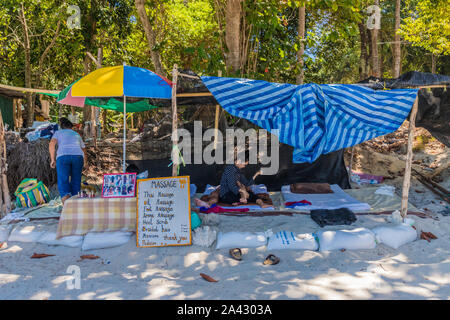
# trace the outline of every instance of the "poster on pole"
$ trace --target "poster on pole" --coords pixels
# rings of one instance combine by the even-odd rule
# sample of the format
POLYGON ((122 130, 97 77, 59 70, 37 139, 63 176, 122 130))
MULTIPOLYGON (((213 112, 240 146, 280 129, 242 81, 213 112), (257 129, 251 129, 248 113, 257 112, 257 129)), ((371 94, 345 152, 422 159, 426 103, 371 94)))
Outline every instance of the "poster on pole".
POLYGON ((142 179, 137 181, 137 212, 136 235, 137 247, 151 247, 174 246, 191 245, 190 198, 190 183, 189 176, 180 176, 178 177, 169 177, 142 179))

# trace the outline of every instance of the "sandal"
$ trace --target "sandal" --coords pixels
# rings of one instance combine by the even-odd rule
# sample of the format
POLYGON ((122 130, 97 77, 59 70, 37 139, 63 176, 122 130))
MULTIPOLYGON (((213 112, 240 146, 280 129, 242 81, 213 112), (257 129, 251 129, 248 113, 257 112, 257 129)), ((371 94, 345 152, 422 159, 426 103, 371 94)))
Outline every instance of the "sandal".
POLYGON ((229 252, 230 256, 234 259, 240 261, 242 260, 242 252, 240 248, 232 248, 234 249, 230 249, 229 252))
POLYGON ((269 254, 266 258, 263 263, 265 265, 275 265, 279 263, 280 261, 280 259, 274 255, 273 254, 269 254))

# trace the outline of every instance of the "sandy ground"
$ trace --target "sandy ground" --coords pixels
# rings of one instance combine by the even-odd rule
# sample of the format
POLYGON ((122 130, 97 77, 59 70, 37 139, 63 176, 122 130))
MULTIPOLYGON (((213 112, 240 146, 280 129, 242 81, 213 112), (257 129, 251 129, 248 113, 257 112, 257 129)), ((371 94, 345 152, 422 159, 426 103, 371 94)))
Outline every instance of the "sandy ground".
MULTIPOLYGON (((444 216, 440 212, 450 207, 413 177, 409 198, 412 205, 424 210, 434 218, 422 219, 412 215, 418 229, 431 232, 439 238, 430 242, 418 240, 395 249, 379 244, 375 249, 320 252, 299 250, 276 250, 268 252, 266 247, 243 249, 244 256, 241 262, 229 258, 228 249, 215 250, 215 245, 207 248, 195 245, 180 247, 152 248, 136 248, 134 235, 127 244, 114 248, 86 251, 76 248, 17 242, 5 243, 0 249, 0 299, 223 299, 390 299, 450 299, 450 216, 444 216), (68 269, 71 265, 80 267, 81 283, 79 289, 69 289, 68 284, 74 283, 68 269), (265 266, 261 263, 270 252, 282 259, 278 265, 265 266), (79 261, 82 254, 97 254, 101 259, 79 261), (56 256, 39 259, 29 259, 35 253, 48 253, 56 256), (206 274, 219 281, 214 283, 205 281, 199 273, 206 274)), ((308 233, 318 231, 318 226, 308 215, 252 217, 238 217, 209 215, 205 223, 220 231, 243 231, 260 232, 271 228, 273 232, 285 230, 297 233, 308 233)), ((364 151, 360 148, 355 155, 354 168, 364 172, 392 177, 385 184, 396 186, 396 194, 401 196, 402 177, 400 173, 404 167, 404 155, 386 152, 382 153, 364 151)), ((415 153, 413 168, 428 170, 448 165, 450 151, 435 141, 426 145, 423 153, 415 153)), ((362 226, 369 228, 386 223, 387 216, 358 216, 358 220, 351 226, 328 226, 323 229, 342 229, 362 226)), ((450 173, 448 169, 440 184, 450 190, 450 173)), ((376 147, 383 148, 389 146, 383 138, 371 142, 376 147)), ((400 146, 405 143, 394 137, 400 146)))
MULTIPOLYGON (((77 248, 18 242, 6 243, 0 252, 0 299, 243 299, 450 299, 450 217, 437 213, 445 208, 436 196, 413 180, 411 202, 418 207, 431 209, 438 220, 413 217, 420 229, 431 232, 439 238, 430 242, 420 239, 396 249, 380 244, 374 249, 321 252, 297 250, 274 250, 270 252, 281 258, 279 265, 265 266, 261 263, 268 253, 265 247, 243 249, 244 257, 239 263, 228 256, 228 250, 193 246, 163 248, 136 248, 134 236, 125 246, 84 252, 77 248), (73 283, 67 268, 72 265, 79 266, 81 273, 81 289, 68 289, 67 282, 73 283), (29 259, 34 252, 56 255, 43 259, 29 259), (97 254, 101 259, 79 261, 82 254, 97 254), (219 281, 215 283, 208 282, 200 277, 199 273, 204 273, 219 281)), ((263 231, 270 228, 274 231, 287 230, 300 233, 317 231, 318 225, 306 215, 262 217, 236 217, 211 215, 208 222, 220 231, 263 231)), ((353 227, 362 226, 370 228, 385 222, 386 216, 359 216, 353 227)), ((324 229, 339 229, 343 226, 329 226, 324 229)), ((450 188, 450 180, 446 179, 444 186, 450 188)), ((398 179, 391 184, 397 185, 402 180, 398 179)))

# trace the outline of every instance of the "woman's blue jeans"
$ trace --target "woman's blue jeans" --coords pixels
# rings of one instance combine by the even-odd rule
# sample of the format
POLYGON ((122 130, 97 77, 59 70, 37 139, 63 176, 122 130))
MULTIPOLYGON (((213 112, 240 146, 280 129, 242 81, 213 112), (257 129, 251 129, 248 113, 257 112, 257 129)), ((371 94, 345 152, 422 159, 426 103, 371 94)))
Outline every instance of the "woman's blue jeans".
POLYGON ((76 195, 80 192, 81 188, 81 178, 84 161, 83 156, 79 155, 65 155, 57 158, 56 162, 57 176, 58 188, 61 198, 67 195, 76 195))

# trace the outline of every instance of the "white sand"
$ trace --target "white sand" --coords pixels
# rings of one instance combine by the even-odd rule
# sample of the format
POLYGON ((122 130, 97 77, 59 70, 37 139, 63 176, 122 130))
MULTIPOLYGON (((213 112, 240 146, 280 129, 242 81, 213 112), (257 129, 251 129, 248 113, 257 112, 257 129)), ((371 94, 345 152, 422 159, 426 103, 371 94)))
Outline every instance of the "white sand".
MULTIPOLYGON (((285 250, 270 251, 282 259, 276 266, 264 266, 262 262, 268 253, 265 247, 254 249, 244 249, 243 261, 238 262, 228 257, 228 249, 205 248, 196 246, 161 248, 136 248, 134 239, 120 247, 82 252, 80 248, 57 247, 39 244, 12 242, 0 249, 0 299, 244 299, 450 299, 450 217, 436 213, 445 208, 436 196, 413 180, 411 191, 411 202, 421 209, 426 207, 434 212, 439 221, 414 217, 420 230, 433 232, 439 239, 430 241, 418 240, 394 250, 382 244, 371 250, 337 251, 324 252, 285 250), (81 271, 81 289, 68 290, 66 281, 71 277, 66 271, 69 265, 78 265, 81 271), (78 261, 81 254, 97 254, 101 259, 78 261), (56 255, 43 259, 29 259, 34 252, 56 255), (204 273, 220 281, 216 283, 207 282, 199 276, 204 273), (102 264, 102 259, 108 259, 111 264, 102 264), (425 193, 418 193, 414 191, 421 190, 425 193)), ((316 231, 319 227, 306 215, 254 217, 211 216, 211 219, 219 222, 218 228, 222 231, 263 231, 270 228, 275 232, 283 229, 299 233, 316 231)), ((371 228, 385 222, 386 216, 358 216, 358 220, 350 228, 361 226, 371 228)), ((342 226, 325 227, 325 229, 346 228, 342 226)), ((401 180, 394 180, 392 184, 397 185, 401 180)), ((442 184, 448 188, 450 181, 442 184)))

